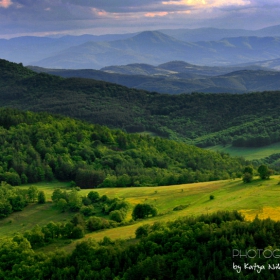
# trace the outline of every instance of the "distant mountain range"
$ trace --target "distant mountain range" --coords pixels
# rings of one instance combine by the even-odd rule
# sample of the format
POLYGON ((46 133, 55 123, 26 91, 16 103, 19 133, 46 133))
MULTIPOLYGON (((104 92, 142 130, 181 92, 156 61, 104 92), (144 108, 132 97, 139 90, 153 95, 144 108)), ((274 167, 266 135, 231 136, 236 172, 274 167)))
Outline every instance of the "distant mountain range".
POLYGON ((111 34, 99 36, 90 35, 74 36, 66 36, 59 38, 37 37, 19 37, 8 40, 4 39, 0 39, 0 57, 15 62, 21 62, 25 65, 33 65, 50 68, 82 69, 86 68, 93 69, 99 69, 107 66, 116 65, 122 65, 134 63, 142 63, 156 65, 175 60, 180 60, 199 65, 226 65, 246 63, 251 63, 255 61, 260 61, 280 59, 280 25, 254 31, 237 29, 219 29, 211 28, 146 31, 140 33, 120 34, 111 34))
POLYGON ((194 65, 180 61, 174 61, 156 66, 145 64, 132 64, 121 66, 114 66, 102 68, 102 71, 88 69, 78 70, 56 69, 49 69, 37 67, 28 67, 37 72, 43 72, 56 75, 63 77, 74 77, 95 79, 118 84, 133 88, 172 94, 197 92, 214 93, 241 93, 257 91, 276 90, 280 90, 280 72, 276 71, 269 71, 265 68, 260 66, 230 67, 211 67, 194 65))
POLYGON ((55 55, 49 57, 32 63, 32 65, 51 68, 57 68, 80 69, 84 68, 99 69, 106 66, 113 65, 120 65, 132 63, 146 63, 156 65, 173 60, 179 60, 186 61, 193 64, 206 65, 226 65, 251 62, 261 60, 266 60, 275 59, 280 57, 280 37, 240 37, 228 38, 217 41, 203 41, 194 43, 181 41, 159 32, 146 31, 127 39, 108 42, 89 42, 63 50, 55 55))

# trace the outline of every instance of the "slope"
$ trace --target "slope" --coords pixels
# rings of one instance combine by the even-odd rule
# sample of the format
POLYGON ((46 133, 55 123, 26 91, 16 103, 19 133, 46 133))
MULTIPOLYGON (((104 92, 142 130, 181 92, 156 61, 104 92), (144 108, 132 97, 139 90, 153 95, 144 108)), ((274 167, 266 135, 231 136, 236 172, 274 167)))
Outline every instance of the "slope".
POLYGON ((6 73, 10 78, 8 82, 4 76, 0 76, 0 98, 1 106, 36 111, 45 111, 62 114, 111 127, 124 129, 130 132, 152 131, 158 135, 199 145, 203 147, 221 144, 232 144, 239 146, 259 145, 264 146, 279 141, 279 109, 280 105, 279 92, 259 92, 239 95, 235 94, 190 94, 170 95, 147 92, 128 88, 118 85, 89 79, 71 78, 66 79, 42 73, 37 74, 17 64, 12 64, 1 60, 1 71, 6 73), (28 71, 28 76, 19 73, 28 71))
POLYGON ((167 62, 173 60, 180 60, 187 61, 193 64, 208 65, 225 65, 250 62, 259 60, 279 58, 280 42, 279 37, 239 37, 227 38, 217 41, 184 42, 156 31, 145 31, 131 38, 109 42, 88 42, 78 46, 74 46, 47 58, 38 61, 34 61, 31 65, 50 68, 57 68, 80 69, 84 68, 99 69, 106 66, 113 65, 120 65, 132 63, 147 63, 155 65, 167 62))

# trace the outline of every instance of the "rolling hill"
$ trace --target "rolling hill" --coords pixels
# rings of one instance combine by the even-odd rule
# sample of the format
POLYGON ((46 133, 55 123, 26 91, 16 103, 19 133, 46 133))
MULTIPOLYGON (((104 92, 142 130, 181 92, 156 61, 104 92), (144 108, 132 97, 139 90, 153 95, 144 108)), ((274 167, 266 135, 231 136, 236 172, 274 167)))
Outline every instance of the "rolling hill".
POLYGON ((38 72, 42 72, 60 76, 65 78, 72 77, 87 78, 105 81, 115 83, 132 88, 171 94, 190 93, 194 92, 215 93, 243 93, 256 91, 273 90, 280 90, 280 72, 275 71, 253 70, 243 70, 246 69, 266 69, 259 66, 248 66, 244 68, 240 67, 212 67, 192 65, 184 62, 174 61, 156 67, 148 64, 132 64, 124 66, 113 66, 103 68, 103 71, 88 69, 77 70, 57 69, 50 69, 31 66, 28 68, 38 72), (214 76, 218 73, 226 73, 226 74, 214 76))
POLYGON ((156 65, 173 60, 183 60, 193 64, 208 65, 226 65, 249 62, 267 59, 274 59, 279 58, 280 40, 278 37, 239 37, 227 38, 217 41, 202 41, 193 43, 181 41, 157 31, 146 31, 126 39, 108 42, 89 42, 66 49, 54 55, 39 61, 34 61, 30 64, 38 66, 50 68, 61 68, 80 69, 84 68, 97 69, 111 65, 122 65, 132 63, 146 63, 156 65))
POLYGON ((182 141, 204 147, 209 147, 219 145, 232 145, 236 147, 260 147, 269 145, 280 141, 279 128, 279 114, 280 104, 279 91, 269 92, 268 91, 245 94, 205 94, 201 93, 170 95, 133 89, 106 82, 80 78, 63 78, 43 73, 36 73, 21 65, 0 60, 1 75, 0 80, 0 98, 1 106, 16 108, 23 110, 42 111, 61 114, 114 128, 121 128, 128 132, 153 133, 160 136, 182 141))

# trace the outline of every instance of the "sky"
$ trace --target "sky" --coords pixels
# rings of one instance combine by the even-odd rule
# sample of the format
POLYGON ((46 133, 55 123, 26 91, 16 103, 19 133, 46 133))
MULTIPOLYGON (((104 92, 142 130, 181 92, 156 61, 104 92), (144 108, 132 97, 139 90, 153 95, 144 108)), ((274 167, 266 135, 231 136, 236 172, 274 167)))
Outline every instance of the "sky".
POLYGON ((248 29, 254 30, 274 25, 280 25, 280 0, 162 0, 143 0, 139 1, 135 0, 72 0, 68 1, 64 0, 0 0, 0 38, 9 38, 28 35, 33 36, 60 36, 68 34, 72 35, 91 34, 95 35, 108 34, 121 34, 149 30, 187 28, 191 29, 205 27, 248 29))

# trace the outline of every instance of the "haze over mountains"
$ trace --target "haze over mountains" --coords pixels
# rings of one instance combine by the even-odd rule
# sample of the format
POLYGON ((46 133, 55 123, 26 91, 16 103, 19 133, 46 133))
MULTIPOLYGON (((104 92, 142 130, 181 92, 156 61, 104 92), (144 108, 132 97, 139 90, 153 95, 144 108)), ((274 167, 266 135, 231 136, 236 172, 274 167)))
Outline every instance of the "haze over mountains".
MULTIPOLYGON (((134 63, 143 63, 156 65, 175 60, 181 60, 192 64, 203 65, 228 65, 278 59, 280 58, 280 26, 274 26, 255 31, 236 29, 219 29, 211 28, 146 31, 139 33, 106 35, 100 36, 89 35, 77 36, 66 36, 59 38, 35 37, 21 37, 8 40, 0 39, 1 58, 16 62, 21 62, 25 65, 32 65, 50 68, 83 69, 99 69, 103 67, 114 65, 122 65, 134 63)), ((271 63, 275 68, 279 66, 278 61, 276 66, 271 63)))
POLYGON ((215 93, 242 93, 255 91, 276 90, 280 89, 280 72, 276 71, 272 71, 267 68, 259 66, 231 67, 217 67, 199 66, 180 61, 174 61, 155 66, 147 64, 132 64, 121 66, 112 66, 103 68, 99 70, 86 69, 80 70, 54 69, 49 69, 37 67, 28 67, 37 72, 43 72, 56 75, 67 78, 70 77, 87 78, 120 84, 132 88, 141 89, 163 93, 175 94, 196 92, 215 93))

